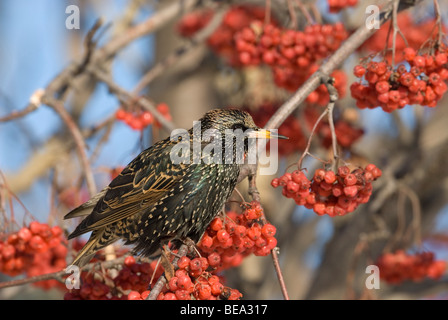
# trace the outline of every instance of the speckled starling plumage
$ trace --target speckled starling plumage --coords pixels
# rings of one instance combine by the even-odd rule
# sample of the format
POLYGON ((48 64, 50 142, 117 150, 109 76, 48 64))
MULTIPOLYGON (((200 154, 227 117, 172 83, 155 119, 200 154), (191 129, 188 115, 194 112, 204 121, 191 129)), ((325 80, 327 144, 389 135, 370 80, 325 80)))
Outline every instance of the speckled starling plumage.
MULTIPOLYGON (((64 219, 86 216, 69 237, 71 239, 91 231, 90 239, 80 251, 73 264, 81 266, 89 262, 97 251, 118 240, 124 240, 125 244, 134 246, 135 253, 145 256, 150 256, 157 252, 162 246, 173 240, 184 241, 187 237, 195 242, 199 241, 208 225, 219 212, 235 188, 240 171, 240 163, 216 163, 203 158, 200 163, 173 163, 170 156, 172 149, 180 141, 168 137, 143 151, 131 162, 123 170, 108 186, 91 199, 66 215, 64 219)), ((265 132, 265 136, 269 138, 269 131, 259 129, 247 112, 231 109, 218 109, 207 112, 200 120, 202 134, 208 129, 217 129, 223 136, 226 129, 250 129, 254 132, 265 132)), ((193 128, 187 132, 193 140, 193 128)))

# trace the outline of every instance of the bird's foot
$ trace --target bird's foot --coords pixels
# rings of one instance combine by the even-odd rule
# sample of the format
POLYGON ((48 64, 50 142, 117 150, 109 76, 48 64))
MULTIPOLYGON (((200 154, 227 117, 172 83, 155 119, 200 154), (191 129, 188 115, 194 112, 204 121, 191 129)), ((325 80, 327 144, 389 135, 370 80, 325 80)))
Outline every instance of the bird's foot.
POLYGON ((197 248, 196 244, 191 238, 187 237, 186 238, 182 240, 184 245, 185 244, 188 248, 188 253, 194 253, 198 256, 201 257, 201 255, 197 248))

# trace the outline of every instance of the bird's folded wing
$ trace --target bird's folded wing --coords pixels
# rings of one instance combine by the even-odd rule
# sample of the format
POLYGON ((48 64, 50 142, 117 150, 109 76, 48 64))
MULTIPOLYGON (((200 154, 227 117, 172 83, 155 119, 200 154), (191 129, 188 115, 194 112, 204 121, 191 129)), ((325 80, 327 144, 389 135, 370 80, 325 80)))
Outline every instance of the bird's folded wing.
MULTIPOLYGON (((166 169, 169 160, 165 161, 149 161, 151 160, 143 153, 133 161, 111 182, 109 186, 102 191, 102 195, 94 198, 97 202, 93 205, 93 199, 89 205, 92 209, 91 213, 84 219, 70 236, 72 238, 84 233, 100 228, 131 216, 154 204, 176 185, 177 181, 183 176, 184 165, 175 165, 167 174, 166 169)), ((87 209, 86 203, 65 216, 66 219, 78 216, 80 212, 85 212, 87 209)))

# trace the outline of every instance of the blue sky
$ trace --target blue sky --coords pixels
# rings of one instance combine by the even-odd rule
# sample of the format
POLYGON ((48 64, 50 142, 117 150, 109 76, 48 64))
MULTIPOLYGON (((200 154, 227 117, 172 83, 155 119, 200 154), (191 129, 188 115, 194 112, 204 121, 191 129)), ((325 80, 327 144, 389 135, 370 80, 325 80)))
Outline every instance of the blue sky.
MULTIPOLYGON (((65 13, 67 5, 79 5, 79 1, 65 1, 43 0, 36 1, 18 0, 1 0, 0 8, 0 115, 5 115, 12 111, 24 108, 35 90, 44 87, 73 60, 78 58, 82 51, 84 37, 100 14, 106 23, 121 15, 126 1, 122 0, 95 2, 95 7, 89 7, 86 14, 81 13, 81 24, 79 30, 69 30, 64 26, 69 14, 65 13), (74 36, 77 40, 77 50, 71 53, 69 43, 74 36)), ((59 117, 48 107, 42 105, 38 110, 20 120, 0 124, 0 170, 5 173, 12 173, 20 169, 34 151, 32 147, 36 148, 57 132, 61 125, 59 117)), ((121 52, 113 67, 113 75, 116 82, 124 88, 131 89, 139 79, 138 66, 150 63, 152 56, 152 37, 146 37, 137 41, 121 52)), ((108 142, 93 167, 126 165, 138 151, 140 134, 117 122, 108 142)), ((113 113, 119 106, 115 97, 109 94, 106 85, 100 84, 89 101, 81 119, 81 127, 89 127, 113 113)), ((38 219, 45 219, 49 209, 48 179, 43 179, 19 197, 38 219)), ((148 17, 151 11, 147 8, 137 16, 137 21, 148 17)), ((111 32, 107 32, 101 40, 100 45, 109 37, 111 32)))

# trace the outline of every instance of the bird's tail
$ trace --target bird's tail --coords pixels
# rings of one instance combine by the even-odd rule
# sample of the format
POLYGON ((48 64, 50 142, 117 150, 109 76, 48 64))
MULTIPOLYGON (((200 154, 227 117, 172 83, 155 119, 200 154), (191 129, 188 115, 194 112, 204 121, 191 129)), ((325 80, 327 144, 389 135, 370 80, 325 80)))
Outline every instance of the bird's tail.
POLYGON ((104 235, 106 230, 102 229, 93 231, 88 241, 80 251, 72 263, 72 265, 75 265, 81 268, 89 262, 93 257, 97 251, 118 240, 114 237, 105 239, 104 235))

